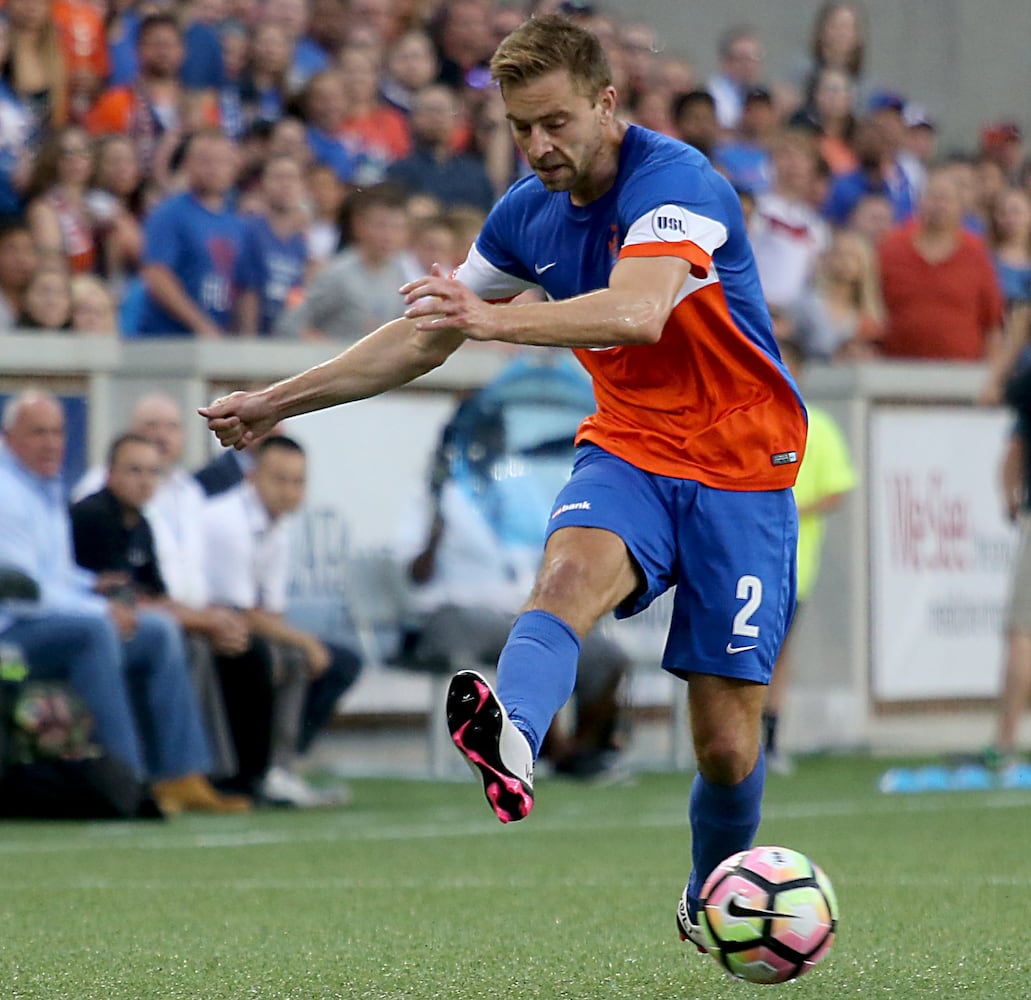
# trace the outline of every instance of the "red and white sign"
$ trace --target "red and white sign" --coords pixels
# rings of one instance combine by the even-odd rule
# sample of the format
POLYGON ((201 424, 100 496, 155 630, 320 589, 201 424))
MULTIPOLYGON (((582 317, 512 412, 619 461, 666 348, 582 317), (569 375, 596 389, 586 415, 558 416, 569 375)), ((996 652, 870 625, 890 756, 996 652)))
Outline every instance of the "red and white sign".
POLYGON ((1003 515, 998 472, 1013 419, 1007 413, 966 407, 883 406, 871 416, 869 464, 871 572, 870 579, 872 695, 877 700, 894 701, 997 696, 999 690, 1003 651, 1003 625, 1017 535, 1003 515))

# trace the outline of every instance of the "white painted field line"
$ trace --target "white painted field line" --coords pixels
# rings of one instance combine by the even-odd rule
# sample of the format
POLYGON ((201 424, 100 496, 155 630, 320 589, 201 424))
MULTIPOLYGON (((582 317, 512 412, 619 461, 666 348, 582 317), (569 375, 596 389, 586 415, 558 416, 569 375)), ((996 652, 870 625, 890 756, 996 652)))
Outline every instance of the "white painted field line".
MULTIPOLYGON (((434 872, 427 872, 425 878, 399 880, 395 877, 379 879, 328 877, 313 878, 179 879, 152 879, 84 877, 42 883, 37 880, 4 883, 5 890, 39 893, 76 891, 152 891, 157 892, 211 890, 238 892, 341 892, 348 891, 383 892, 416 891, 428 889, 455 891, 505 891, 524 885, 526 879, 466 878, 443 878, 434 872)), ((641 879, 636 877, 622 881, 607 875, 594 880, 580 877, 548 881, 550 886, 581 890, 593 886, 606 891, 641 888, 641 879)), ((955 878, 948 874, 937 875, 892 876, 891 885, 955 889, 955 878)), ((981 885, 1009 888, 1031 888, 1031 875, 987 874, 977 877, 981 885)), ((838 872, 834 880, 837 887, 883 886, 883 880, 873 876, 852 877, 838 872)))
MULTIPOLYGON (((176 831, 174 822, 159 832, 145 831, 140 839, 119 847, 140 850, 197 850, 259 847, 290 844, 433 839, 479 836, 499 830, 498 825, 487 817, 474 823, 454 823, 443 813, 438 821, 418 824, 385 825, 372 816, 357 817, 341 812, 332 825, 316 830, 295 831, 287 828, 272 830, 243 829, 214 832, 176 831)), ((886 796, 873 801, 837 800, 766 807, 764 818, 785 821, 892 813, 932 813, 958 810, 1031 809, 1031 797, 1021 793, 996 793, 989 796, 952 794, 922 797, 886 796)), ((627 819, 604 813, 601 806, 588 806, 537 816, 525 828, 525 835, 591 831, 678 828, 686 824, 686 795, 683 811, 627 819)), ((0 855, 37 854, 112 850, 112 840, 123 840, 141 829, 111 824, 90 827, 86 836, 47 843, 36 840, 0 840, 0 855)))

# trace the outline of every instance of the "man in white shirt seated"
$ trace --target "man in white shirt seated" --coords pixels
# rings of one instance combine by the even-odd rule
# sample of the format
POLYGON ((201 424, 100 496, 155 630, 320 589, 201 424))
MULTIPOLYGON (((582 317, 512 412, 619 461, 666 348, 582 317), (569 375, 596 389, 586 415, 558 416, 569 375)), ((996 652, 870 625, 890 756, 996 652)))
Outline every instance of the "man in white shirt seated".
MULTIPOLYGON (((157 558, 168 597, 174 604, 171 610, 187 635, 192 678, 197 691, 214 758, 212 774, 236 791, 251 783, 238 781, 241 750, 246 760, 259 760, 261 739, 247 732, 247 718, 258 701, 265 703, 270 695, 255 673, 249 652, 255 652, 242 613, 219 604, 208 592, 203 521, 207 499, 203 488, 181 464, 184 447, 183 410, 177 399, 158 391, 138 397, 131 412, 128 431, 149 440, 156 448, 160 464, 160 481, 144 512, 152 530, 157 558)), ((110 470, 99 464, 86 473, 71 492, 76 502, 103 489, 110 470)))
POLYGON ((288 518, 303 502, 306 485, 306 457, 301 446, 288 436, 272 435, 254 447, 254 467, 243 484, 210 499, 204 509, 205 547, 208 583, 213 601, 238 609, 244 616, 251 632, 268 640, 278 652, 277 666, 280 673, 273 747, 273 764, 266 778, 265 797, 302 806, 324 804, 320 796, 293 771, 296 756, 306 753, 315 737, 331 719, 340 696, 355 682, 362 666, 359 657, 349 649, 323 640, 288 623, 285 617, 288 576, 288 518))
MULTIPOLYGON (((527 540, 547 518, 551 496, 532 475, 504 474, 516 462, 507 450, 502 410, 481 406, 474 397, 461 406, 443 434, 426 496, 404 521, 397 540, 396 554, 408 569, 412 618, 403 640, 410 662, 428 671, 450 672, 463 666, 494 666, 531 587, 539 562, 539 548, 527 540), (474 412, 480 412, 464 446, 464 461, 455 462, 451 454, 455 449, 454 428, 474 412)), ((595 628, 583 638, 574 692, 575 722, 569 734, 554 720, 540 751, 559 774, 589 780, 613 772, 618 757, 622 683, 631 662, 619 645, 595 628)))

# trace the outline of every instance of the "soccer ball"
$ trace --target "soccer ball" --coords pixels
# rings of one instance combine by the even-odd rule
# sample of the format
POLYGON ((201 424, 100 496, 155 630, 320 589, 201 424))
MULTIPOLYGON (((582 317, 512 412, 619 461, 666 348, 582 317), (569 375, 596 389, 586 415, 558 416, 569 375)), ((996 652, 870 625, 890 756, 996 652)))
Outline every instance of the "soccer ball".
POLYGON ((802 853, 781 847, 761 846, 737 853, 723 861, 711 874, 702 888, 698 915, 711 943, 710 954, 734 977, 754 983, 769 984, 795 979, 816 965, 828 952, 836 934, 838 907, 833 887, 824 872, 802 853))

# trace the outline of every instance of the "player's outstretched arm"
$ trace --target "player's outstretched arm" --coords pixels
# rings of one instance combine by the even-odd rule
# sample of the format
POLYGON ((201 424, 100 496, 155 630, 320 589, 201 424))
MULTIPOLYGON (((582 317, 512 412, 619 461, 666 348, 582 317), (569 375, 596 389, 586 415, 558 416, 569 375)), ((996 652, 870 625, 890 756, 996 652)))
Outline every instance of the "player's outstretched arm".
POLYGON ((466 339, 454 330, 421 331, 408 319, 399 319, 386 324, 329 361, 255 392, 234 392, 198 410, 223 446, 242 449, 263 437, 282 419, 376 395, 409 382, 442 364, 466 339))
POLYGON ((415 321, 418 330, 428 333, 452 328, 469 339, 542 346, 593 347, 657 343, 693 265, 687 260, 672 256, 621 259, 612 270, 608 288, 560 301, 497 306, 486 303, 460 282, 435 273, 403 287, 409 307, 405 316, 415 321))

